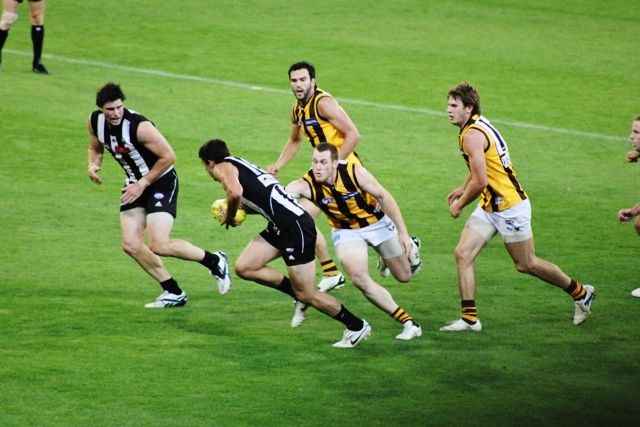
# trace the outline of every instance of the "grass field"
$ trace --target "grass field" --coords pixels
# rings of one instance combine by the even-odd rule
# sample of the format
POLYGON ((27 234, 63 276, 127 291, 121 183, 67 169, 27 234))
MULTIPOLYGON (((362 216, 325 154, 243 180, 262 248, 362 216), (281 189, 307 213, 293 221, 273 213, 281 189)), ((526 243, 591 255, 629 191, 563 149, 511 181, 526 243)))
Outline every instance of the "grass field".
MULTIPOLYGON (((639 301, 629 295, 639 285, 638 238, 631 225, 621 226, 614 220, 618 209, 637 203, 637 165, 624 163, 631 120, 640 113, 637 44, 640 9, 631 2, 494 1, 319 1, 307 6, 279 0, 224 2, 64 0, 48 2, 44 61, 51 76, 32 74, 27 3, 5 46, 0 77, 0 293, 0 425, 621 425, 640 425, 639 301), (406 285, 380 278, 398 302, 424 325, 422 339, 397 343, 398 324, 368 303, 350 284, 336 294, 350 309, 373 324, 373 336, 351 352, 330 347, 343 333, 340 324, 314 311, 299 329, 288 328, 293 305, 283 295, 235 278, 231 292, 223 298, 202 266, 167 258, 166 265, 189 294, 190 302, 184 309, 149 311, 142 306, 156 297, 160 289, 120 248, 117 200, 123 177, 115 161, 105 158, 101 188, 86 179, 87 117, 94 107, 95 91, 108 80, 121 83, 128 97, 126 105, 149 116, 177 151, 182 194, 174 234, 212 250, 223 249, 234 259, 265 222, 252 216, 238 229, 226 230, 210 221, 209 204, 223 194, 200 166, 196 149, 212 136, 228 140, 233 152, 265 167, 276 159, 289 132, 288 111, 293 100, 285 74, 289 65, 304 58, 316 64, 319 84, 338 98, 363 134, 358 151, 368 167, 396 196, 412 233, 422 237, 424 268, 418 279, 406 285), (457 129, 448 124, 444 114, 448 89, 464 79, 478 86, 485 114, 506 136, 517 171, 532 200, 537 251, 575 277, 599 289, 592 316, 581 328, 572 325, 573 303, 563 292, 515 271, 500 241, 494 241, 479 258, 477 304, 484 328, 481 333, 444 334, 437 329, 460 314, 453 249, 465 220, 450 219, 444 197, 465 178, 466 170, 457 150, 457 129)), ((307 146, 280 175, 284 183, 300 176, 310 163, 307 146)))

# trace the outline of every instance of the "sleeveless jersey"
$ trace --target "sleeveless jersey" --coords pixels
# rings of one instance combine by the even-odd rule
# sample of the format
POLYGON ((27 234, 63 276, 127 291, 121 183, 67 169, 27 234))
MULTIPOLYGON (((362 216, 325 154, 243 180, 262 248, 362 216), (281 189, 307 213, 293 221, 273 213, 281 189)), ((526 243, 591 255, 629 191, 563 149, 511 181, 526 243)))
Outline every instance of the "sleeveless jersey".
POLYGON ((312 202, 321 208, 328 217, 331 227, 339 229, 359 229, 377 223, 385 214, 379 208, 376 199, 360 187, 355 176, 355 164, 349 162, 339 161, 336 181, 334 185, 318 183, 310 169, 303 178, 308 184, 311 190, 312 202))
POLYGON ((523 200, 527 199, 527 195, 518 181, 513 167, 505 140, 497 130, 484 116, 474 115, 461 130, 459 136, 459 144, 460 152, 469 168, 468 154, 464 152, 463 143, 464 136, 471 129, 476 129, 483 133, 488 143, 485 153, 485 158, 488 184, 481 194, 481 199, 479 203, 482 209, 488 212, 502 211, 513 206, 523 200))
POLYGON ((232 156, 228 156, 222 161, 230 163, 238 169, 238 179, 243 188, 242 203, 250 209, 259 213, 279 229, 284 229, 294 220, 306 213, 303 207, 290 195, 273 175, 244 159, 232 156))
MULTIPOLYGON (((103 113, 99 110, 94 111, 90 118, 93 131, 98 140, 120 165, 123 169, 125 173, 125 186, 137 181, 144 176, 145 176, 157 161, 158 157, 144 146, 137 138, 137 130, 140 123, 148 120, 146 117, 134 111, 125 108, 122 120, 119 126, 115 127, 111 127, 108 123, 103 113)), ((172 169, 171 166, 165 173, 172 169)))
MULTIPOLYGON (((344 142, 344 135, 339 130, 335 128, 331 122, 321 117, 318 111, 318 104, 319 100, 325 97, 331 97, 330 94, 320 89, 316 88, 312 97, 302 106, 298 101, 292 106, 291 117, 292 123, 302 127, 310 142, 313 148, 321 142, 327 142, 334 146, 339 150, 342 146, 344 142)), ((346 158, 349 162, 362 164, 359 158, 354 151, 346 158)))

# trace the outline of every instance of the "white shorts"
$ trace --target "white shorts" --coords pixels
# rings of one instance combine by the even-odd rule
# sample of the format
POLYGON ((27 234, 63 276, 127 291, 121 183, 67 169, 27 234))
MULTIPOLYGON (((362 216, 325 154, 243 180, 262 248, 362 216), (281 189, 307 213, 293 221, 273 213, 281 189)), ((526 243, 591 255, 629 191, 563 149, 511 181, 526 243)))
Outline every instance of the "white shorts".
POLYGON ((336 246, 342 243, 357 240, 363 240, 373 247, 379 246, 380 244, 397 236, 397 230, 395 225, 391 219, 386 215, 376 223, 360 229, 332 229, 332 239, 334 246, 336 246))
POLYGON ((466 226, 478 232, 488 241, 497 233, 501 235, 505 243, 513 243, 527 240, 533 236, 531 225, 531 206, 529 200, 526 199, 508 209, 498 212, 486 212, 478 205, 467 221, 466 226))

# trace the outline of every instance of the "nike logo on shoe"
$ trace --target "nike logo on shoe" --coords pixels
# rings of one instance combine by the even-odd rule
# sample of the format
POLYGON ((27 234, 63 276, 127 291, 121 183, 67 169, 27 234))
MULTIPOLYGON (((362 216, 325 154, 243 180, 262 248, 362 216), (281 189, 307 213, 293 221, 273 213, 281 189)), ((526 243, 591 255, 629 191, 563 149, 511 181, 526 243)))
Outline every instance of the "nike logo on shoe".
POLYGON ((350 341, 351 344, 355 346, 358 342, 362 336, 366 331, 366 327, 363 327, 359 335, 350 341))

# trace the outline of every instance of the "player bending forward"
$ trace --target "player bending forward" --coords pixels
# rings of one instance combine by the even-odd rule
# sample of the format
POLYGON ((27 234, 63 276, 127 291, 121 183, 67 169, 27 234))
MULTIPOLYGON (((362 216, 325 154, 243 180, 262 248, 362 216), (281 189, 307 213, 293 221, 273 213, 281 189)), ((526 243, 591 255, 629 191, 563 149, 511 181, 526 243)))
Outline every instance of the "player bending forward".
POLYGON ((371 334, 371 328, 367 321, 353 315, 335 297, 319 291, 314 284, 315 274, 315 260, 314 249, 316 237, 315 223, 312 218, 284 188, 273 175, 242 158, 231 156, 225 142, 218 139, 206 142, 200 149, 199 156, 207 171, 212 178, 220 183, 227 194, 227 206, 226 217, 223 223, 228 226, 236 226, 235 215, 241 203, 253 211, 260 213, 268 222, 267 227, 247 245, 236 261, 235 272, 239 277, 273 288, 314 307, 345 325, 346 329, 341 340, 333 344, 334 347, 347 348, 354 347, 371 334), (287 267, 288 277, 266 264, 281 256, 287 267))
MULTIPOLYGON (((298 197, 303 197, 313 202, 328 216, 332 230, 332 238, 338 259, 354 284, 370 302, 403 325, 403 331, 395 337, 400 340, 409 340, 422 336, 421 326, 401 307, 395 302, 389 291, 374 281, 368 272, 368 244, 381 256, 395 278, 401 282, 408 282, 420 268, 419 239, 409 236, 399 208, 394 198, 362 165, 338 160, 338 152, 335 146, 327 143, 320 143, 313 148, 312 168, 304 177, 289 184, 286 190, 298 197)), ((302 303, 297 303, 291 327, 297 327, 305 320, 306 306, 302 303)))

